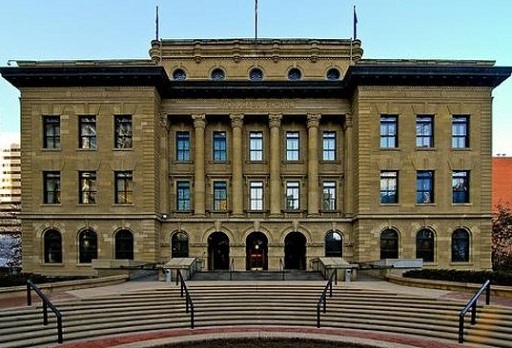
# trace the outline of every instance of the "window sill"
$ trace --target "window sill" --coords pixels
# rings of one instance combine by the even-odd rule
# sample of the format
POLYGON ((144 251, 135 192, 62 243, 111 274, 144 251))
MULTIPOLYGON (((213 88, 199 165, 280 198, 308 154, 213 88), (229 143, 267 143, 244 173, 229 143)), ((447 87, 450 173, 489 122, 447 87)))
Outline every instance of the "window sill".
POLYGON ((451 150, 456 152, 461 151, 471 151, 473 150, 469 147, 467 148, 451 148, 451 150))
POLYGON ((398 147, 392 147, 394 148, 388 147, 390 148, 384 147, 383 147, 378 148, 382 151, 400 151, 400 148, 398 147))
POLYGON ((45 267, 64 267, 64 263, 56 263, 42 262, 41 265, 45 267))
POLYGON ((77 151, 86 151, 84 152, 91 151, 97 151, 97 148, 77 148, 77 151))
POLYGON ((42 150, 40 151, 47 152, 58 152, 62 151, 62 148, 42 148, 42 150))
POLYGON ((455 206, 462 207, 470 207, 474 205, 470 202, 458 203, 452 202, 452 206, 457 207, 455 206))
POLYGON ((195 163, 191 160, 172 160, 171 163, 174 164, 178 164, 176 165, 183 164, 187 164, 189 165, 195 163))
POLYGON ((436 151, 435 147, 430 147, 424 146, 426 147, 416 147, 416 151, 436 151))
POLYGON ((416 203, 415 205, 418 207, 428 206, 433 207, 431 206, 436 206, 436 205, 435 201, 434 203, 416 203))
POLYGON ((133 147, 129 147, 131 148, 113 148, 113 151, 133 151, 133 147))

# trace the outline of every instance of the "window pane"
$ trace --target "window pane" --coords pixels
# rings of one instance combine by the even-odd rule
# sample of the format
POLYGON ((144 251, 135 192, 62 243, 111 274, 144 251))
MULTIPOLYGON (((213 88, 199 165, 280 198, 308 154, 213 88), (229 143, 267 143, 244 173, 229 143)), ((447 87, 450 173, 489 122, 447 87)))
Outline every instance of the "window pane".
POLYGON ((398 258, 398 233, 393 230, 389 229, 382 232, 380 239, 380 259, 386 259, 388 258, 393 259, 398 258))
POLYGON ((251 182, 250 185, 250 210, 254 210, 258 211, 263 210, 263 182, 251 182))
POLYGON ((86 230, 81 232, 79 236, 79 263, 91 263, 93 259, 97 259, 97 237, 96 233, 90 230, 86 230))
POLYGON ((335 211, 336 209, 336 182, 324 182, 323 185, 322 207, 323 211, 335 211))
POLYGON ((299 188, 299 182, 287 182, 286 185, 286 209, 289 210, 299 210, 300 207, 299 202, 300 195, 299 188))
POLYGON ((433 182, 434 184, 433 178, 434 174, 433 171, 417 171, 417 191, 416 195, 417 197, 416 202, 421 204, 434 203, 434 191, 433 182))
POLYGON ((452 116, 452 148, 469 148, 469 116, 452 116))
POLYGON ((325 256, 328 257, 342 257, 342 236, 340 232, 337 232, 331 231, 326 235, 325 240, 325 256))
POLYGON ((386 204, 393 203, 398 203, 398 172, 394 171, 382 171, 380 177, 380 203, 386 204))
POLYGON ((469 233, 462 229, 457 229, 452 235, 452 262, 469 262, 469 233))
POLYGON ((395 148, 398 146, 397 131, 398 131, 397 116, 389 116, 383 115, 380 119, 380 148, 395 148))
POLYGON ((226 161, 227 159, 227 149, 226 132, 214 132, 213 135, 213 160, 216 161, 226 161))
POLYGON ((46 204, 57 204, 61 203, 60 198, 61 197, 60 192, 61 183, 60 182, 60 172, 44 172, 43 175, 44 194, 43 201, 46 204))
POLYGON ((176 135, 176 160, 179 161, 189 161, 190 159, 190 133, 188 132, 182 131, 184 132, 177 132, 176 135))
POLYGON ((454 171, 452 174, 452 203, 469 203, 469 195, 470 191, 469 186, 469 171, 454 171))
POLYGON ((213 209, 215 210, 222 211, 226 211, 227 209, 227 183, 225 182, 214 182, 214 205, 213 209))
POLYGON ((179 181, 181 182, 177 182, 177 210, 180 211, 190 211, 190 183, 187 181, 179 181))
POLYGON ((250 132, 249 149, 250 147, 250 160, 253 161, 262 161, 263 159, 263 133, 261 132, 250 132))
POLYGON ((80 134, 79 143, 79 147, 83 149, 96 149, 97 144, 96 139, 96 116, 80 116, 79 121, 79 130, 80 134))
POLYGON ((132 148, 132 115, 115 115, 115 148, 132 148))
POLYGON ((60 149, 60 116, 43 116, 43 125, 44 129, 43 140, 43 147, 47 149, 60 149))
POLYGON ((424 229, 419 231, 417 235, 416 246, 416 258, 421 258, 425 262, 434 262, 434 233, 429 230, 424 229))
POLYGON ((433 116, 418 116, 416 124, 416 147, 426 147, 428 148, 433 147, 433 116))
POLYGON ((84 204, 96 204, 97 189, 96 180, 96 171, 91 171, 89 172, 79 172, 79 181, 80 185, 79 190, 79 203, 84 204))
POLYGON ((131 171, 124 171, 122 172, 115 172, 115 179, 116 183, 115 187, 116 189, 115 198, 115 203, 120 204, 133 204, 133 175, 131 171))
POLYGON ((299 159, 299 133, 297 132, 287 132, 286 135, 286 160, 289 161, 298 161, 299 159))
POLYGON ((334 132, 324 132, 323 135, 323 160, 326 161, 332 161, 336 160, 336 133, 334 132))

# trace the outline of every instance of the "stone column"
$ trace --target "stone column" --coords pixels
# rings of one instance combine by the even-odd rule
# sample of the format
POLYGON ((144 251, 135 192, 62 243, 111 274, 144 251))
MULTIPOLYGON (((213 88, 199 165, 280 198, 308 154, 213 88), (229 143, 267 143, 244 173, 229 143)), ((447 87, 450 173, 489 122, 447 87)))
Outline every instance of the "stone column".
POLYGON ((318 155, 319 147, 318 140, 319 124, 321 115, 317 114, 308 114, 307 120, 308 136, 308 216, 319 215, 319 164, 318 155))
POLYGON ((343 181, 343 185, 344 203, 342 209, 342 214, 353 214, 354 190, 354 186, 353 163, 354 158, 353 147, 353 122, 351 114, 347 113, 345 116, 345 122, 343 127, 345 135, 345 143, 343 156, 344 166, 344 171, 345 173, 343 181))
POLYGON ((206 119, 205 114, 192 115, 195 134, 194 163, 194 215, 205 216, 205 141, 205 135, 206 119))
POLYGON ((282 196, 281 191, 280 164, 281 155, 280 146, 281 139, 280 138, 280 131, 282 116, 281 114, 271 114, 269 117, 270 139, 270 146, 269 150, 270 158, 269 164, 270 180, 270 192, 268 196, 270 203, 270 216, 277 217, 281 215, 282 196))
POLYGON ((232 212, 233 216, 243 216, 243 161, 242 138, 243 114, 233 114, 229 117, 231 118, 232 134, 232 212))

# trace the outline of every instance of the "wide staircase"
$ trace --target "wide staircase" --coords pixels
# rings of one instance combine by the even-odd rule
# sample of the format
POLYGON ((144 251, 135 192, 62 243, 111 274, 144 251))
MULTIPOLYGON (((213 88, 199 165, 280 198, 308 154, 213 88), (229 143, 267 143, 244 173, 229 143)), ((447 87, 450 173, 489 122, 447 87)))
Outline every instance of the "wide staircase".
MULTIPOLYGON (((193 328, 252 327, 304 327, 314 330, 318 325, 317 306, 326 282, 189 282, 188 286, 193 305, 193 328)), ((325 328, 336 328, 365 330, 439 340, 450 343, 458 343, 458 315, 465 303, 457 301, 445 300, 394 293, 372 289, 359 289, 340 284, 333 286, 333 296, 327 298, 326 314, 320 311, 320 327, 325 328)), ((62 315, 64 344, 79 340, 157 330, 186 329, 192 326, 191 310, 186 314, 184 298, 180 297, 180 286, 163 284, 157 288, 146 290, 135 290, 125 293, 86 299, 54 302, 62 315)), ((4 310, 0 310, 0 347, 40 347, 57 346, 57 332, 55 316, 49 311, 49 325, 42 326, 42 310, 40 305, 4 310)), ((492 305, 478 308, 478 323, 472 327, 467 316, 464 343, 473 346, 512 347, 512 309, 492 305)))

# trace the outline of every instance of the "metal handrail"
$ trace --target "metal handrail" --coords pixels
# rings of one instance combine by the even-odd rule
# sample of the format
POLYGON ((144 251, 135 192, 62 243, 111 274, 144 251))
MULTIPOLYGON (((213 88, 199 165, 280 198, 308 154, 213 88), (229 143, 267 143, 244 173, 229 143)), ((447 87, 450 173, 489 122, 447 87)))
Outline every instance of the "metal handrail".
POLYGON ((284 282, 285 278, 285 272, 283 260, 284 259, 280 258, 279 261, 280 272, 282 273, 282 279, 284 282))
POLYGON ((42 301, 43 307, 43 325, 48 325, 48 307, 52 310, 55 315, 57 319, 57 329, 58 343, 63 343, 62 316, 60 312, 44 294, 30 279, 27 282, 27 306, 32 306, 32 297, 31 290, 33 289, 42 301))
POLYGON ((193 330, 194 326, 194 307, 189 291, 182 274, 180 270, 178 269, 177 268, 176 283, 180 282, 180 297, 183 297, 185 294, 186 310, 187 314, 190 310, 191 322, 191 327, 193 330))
POLYGON ((459 315, 459 343, 464 343, 464 318, 467 312, 471 309, 471 325, 476 325, 476 314, 477 302, 479 298, 485 290, 486 292, 486 305, 490 305, 491 280, 487 280, 473 296, 469 301, 467 305, 462 309, 459 315))
POLYGON ((233 280, 234 266, 234 258, 232 258, 230 263, 229 270, 230 280, 233 280))
POLYGON ((323 308, 323 313, 326 313, 326 306, 327 300, 326 301, 327 294, 328 289, 329 291, 329 297, 332 297, 332 285, 333 281, 335 281, 337 285, 337 275, 336 268, 331 274, 325 287, 324 288, 320 297, 317 304, 317 328, 320 328, 320 310, 322 306, 323 308))

